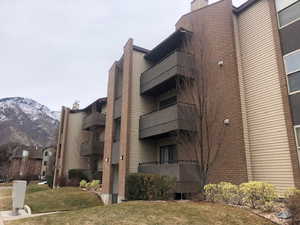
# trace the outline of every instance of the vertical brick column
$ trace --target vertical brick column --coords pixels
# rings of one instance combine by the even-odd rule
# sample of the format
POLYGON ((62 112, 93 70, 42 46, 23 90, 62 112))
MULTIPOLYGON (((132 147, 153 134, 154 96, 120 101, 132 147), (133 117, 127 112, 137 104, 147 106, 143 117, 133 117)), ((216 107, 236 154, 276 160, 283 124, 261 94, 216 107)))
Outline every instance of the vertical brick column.
POLYGON ((105 129, 104 146, 103 169, 103 190, 101 196, 105 204, 111 204, 112 202, 112 166, 111 162, 112 154, 113 136, 114 122, 113 113, 114 115, 114 110, 115 88, 115 81, 116 67, 116 63, 114 63, 109 72, 108 86, 107 95, 107 107, 106 118, 105 129))
POLYGON ((124 48, 123 71, 123 77, 122 100, 121 128, 120 141, 120 150, 119 173, 119 184, 118 203, 125 199, 125 194, 126 190, 125 184, 129 160, 129 149, 128 151, 129 145, 128 141, 129 131, 129 113, 131 100, 130 102, 131 95, 130 97, 131 81, 132 72, 133 50, 133 40, 129 39, 124 48))

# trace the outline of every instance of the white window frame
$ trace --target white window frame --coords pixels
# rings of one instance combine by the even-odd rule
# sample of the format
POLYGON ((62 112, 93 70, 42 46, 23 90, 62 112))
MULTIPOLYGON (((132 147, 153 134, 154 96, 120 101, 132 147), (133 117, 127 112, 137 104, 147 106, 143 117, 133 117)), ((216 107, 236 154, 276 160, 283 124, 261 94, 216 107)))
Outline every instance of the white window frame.
POLYGON ((300 125, 296 125, 295 127, 294 125, 294 130, 295 134, 296 144, 298 151, 300 151, 300 143, 298 143, 297 130, 298 129, 300 129, 300 125))
POLYGON ((298 21, 299 19, 300 21, 300 17, 282 26, 281 25, 279 19, 279 13, 286 9, 294 4, 295 4, 299 1, 294 1, 294 2, 287 6, 283 8, 278 11, 277 12, 277 20, 279 29, 282 29, 298 21))
POLYGON ((291 95, 295 94, 300 93, 300 90, 291 92, 290 90, 289 79, 288 81, 288 76, 297 72, 300 72, 300 68, 297 70, 293 71, 289 73, 287 73, 286 66, 286 62, 285 58, 288 56, 297 52, 300 52, 300 49, 298 49, 296 50, 291 52, 283 56, 284 69, 286 74, 286 79, 288 90, 288 94, 291 95))

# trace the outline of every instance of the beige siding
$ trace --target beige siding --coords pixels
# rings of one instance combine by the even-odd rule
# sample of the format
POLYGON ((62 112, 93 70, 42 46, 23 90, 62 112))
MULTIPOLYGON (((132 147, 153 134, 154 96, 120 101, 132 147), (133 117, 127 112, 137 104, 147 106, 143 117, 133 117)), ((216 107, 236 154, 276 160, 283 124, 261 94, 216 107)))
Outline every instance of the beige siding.
POLYGON ((267 0, 264 0, 257 3, 238 16, 239 43, 241 51, 240 64, 240 69, 242 72, 240 75, 240 84, 242 99, 244 101, 242 105, 244 120, 247 124, 249 140, 250 154, 249 159, 251 162, 253 180, 263 181, 275 184, 279 191, 283 191, 289 187, 293 187, 294 184, 286 124, 284 114, 279 78, 279 71, 276 59, 274 39, 272 35, 272 26, 269 5, 267 0))
POLYGON ((138 164, 139 162, 150 161, 154 161, 156 155, 155 148, 155 144, 150 141, 139 141, 139 116, 152 111, 155 107, 155 101, 148 97, 144 97, 140 96, 140 76, 142 72, 146 70, 148 66, 145 61, 142 53, 134 51, 133 54, 133 69, 132 73, 131 86, 131 98, 129 120, 130 120, 129 133, 130 134, 129 141, 129 173, 137 172, 138 164))
POLYGON ((80 157, 80 146, 82 142, 83 138, 86 138, 84 134, 82 137, 82 119, 84 115, 83 111, 78 113, 70 113, 68 119, 68 126, 66 130, 66 140, 64 160, 64 170, 63 172, 66 177, 68 174, 68 170, 81 168, 82 169, 88 169, 88 162, 86 158, 80 157))
POLYGON ((247 170, 248 180, 251 181, 253 180, 252 167, 251 161, 250 144, 249 136, 247 119, 246 106, 245 86, 244 81, 242 75, 241 51, 240 47, 239 36, 238 18, 234 15, 233 17, 234 27, 234 33, 236 49, 237 58, 238 66, 239 79, 240 91, 241 107, 243 127, 243 131, 245 147, 246 158, 247 166, 247 170))

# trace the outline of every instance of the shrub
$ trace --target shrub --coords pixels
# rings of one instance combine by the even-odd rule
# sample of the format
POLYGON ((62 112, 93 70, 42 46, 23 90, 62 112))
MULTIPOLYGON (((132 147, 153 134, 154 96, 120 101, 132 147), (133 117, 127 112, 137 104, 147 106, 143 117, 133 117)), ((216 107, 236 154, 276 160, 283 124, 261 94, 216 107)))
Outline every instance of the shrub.
POLYGON ((89 184, 90 189, 94 190, 95 191, 100 188, 100 181, 98 180, 92 180, 94 181, 90 182, 90 186, 89 184))
POLYGON ((240 205, 241 203, 242 197, 240 194, 239 188, 238 186, 228 182, 222 182, 218 184, 218 189, 220 193, 220 197, 221 197, 223 202, 227 203, 236 204, 240 205))
POLYGON ((273 185, 262 182, 260 182, 252 181, 254 182, 244 183, 240 185, 240 190, 243 196, 243 199, 247 205, 248 205, 252 208, 256 208, 259 205, 265 205, 266 202, 270 202, 276 199, 277 198, 277 194, 276 193, 275 188, 273 185))
POLYGON ((166 176, 162 176, 154 174, 152 174, 132 173, 134 174, 129 174, 126 178, 126 195, 128 200, 165 200, 169 198, 169 195, 171 191, 175 186, 176 180, 177 179, 166 176))
POLYGON ((214 202, 218 199, 220 198, 220 190, 218 184, 208 184, 204 186, 205 195, 207 200, 213 202, 214 202))
POLYGON ((91 181, 92 179, 91 171, 90 170, 82 169, 70 169, 68 172, 68 176, 70 180, 72 179, 82 181, 80 180, 84 180, 91 181))
POLYGON ((263 211, 264 212, 273 212, 275 210, 275 206, 274 201, 269 201, 271 202, 265 202, 265 204, 259 206, 259 209, 263 211))
POLYGON ((86 180, 81 180, 80 183, 80 187, 82 188, 86 188, 87 182, 86 180))
POLYGON ((46 176, 47 185, 51 188, 53 187, 53 176, 46 176))
POLYGON ((300 190, 295 188, 289 188, 284 194, 285 199, 288 199, 292 196, 298 193, 300 193, 300 190))
POLYGON ((292 224, 298 224, 296 223, 300 221, 300 192, 295 192, 294 194, 290 195, 287 201, 287 207, 291 213, 292 215, 292 224))

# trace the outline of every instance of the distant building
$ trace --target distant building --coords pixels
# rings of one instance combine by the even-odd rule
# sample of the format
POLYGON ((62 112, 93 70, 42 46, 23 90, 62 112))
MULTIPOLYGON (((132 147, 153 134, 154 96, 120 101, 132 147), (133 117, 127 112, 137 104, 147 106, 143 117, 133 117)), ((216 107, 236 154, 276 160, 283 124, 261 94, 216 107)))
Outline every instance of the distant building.
POLYGON ((103 162, 104 138, 106 111, 106 98, 101 98, 94 102, 84 109, 71 109, 64 107, 62 109, 56 155, 56 161, 54 177, 54 186, 59 184, 60 177, 68 180, 68 174, 71 169, 82 169, 87 171, 91 174, 96 176, 98 179, 102 180, 103 162))
POLYGON ((17 147, 13 152, 10 162, 9 175, 9 179, 13 180, 14 179, 23 179, 36 180, 40 179, 40 176, 42 164, 43 155, 42 157, 42 149, 33 147, 17 147))

